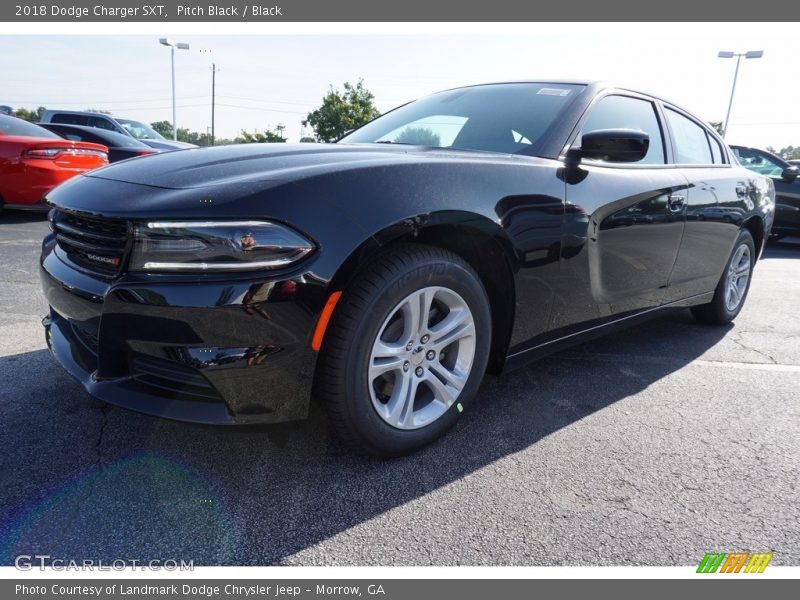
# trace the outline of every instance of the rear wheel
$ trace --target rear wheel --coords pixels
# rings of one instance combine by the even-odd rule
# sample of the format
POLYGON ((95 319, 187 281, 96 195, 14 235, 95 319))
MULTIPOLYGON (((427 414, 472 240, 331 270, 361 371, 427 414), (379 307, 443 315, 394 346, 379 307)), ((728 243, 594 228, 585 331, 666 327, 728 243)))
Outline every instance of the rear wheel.
POLYGON ((712 302, 691 308, 693 315, 698 321, 711 324, 725 324, 731 322, 740 312, 746 299, 750 284, 752 271, 756 256, 754 242, 751 234, 746 230, 742 230, 739 234, 722 277, 716 289, 712 302))
POLYGON ((408 244, 396 246, 377 257, 345 291, 336 309, 321 349, 316 380, 316 394, 328 408, 331 426, 338 437, 354 447, 376 455, 395 456, 412 452, 438 438, 453 425, 475 395, 486 368, 491 334, 489 303, 480 279, 461 258, 445 250, 429 246, 408 244))

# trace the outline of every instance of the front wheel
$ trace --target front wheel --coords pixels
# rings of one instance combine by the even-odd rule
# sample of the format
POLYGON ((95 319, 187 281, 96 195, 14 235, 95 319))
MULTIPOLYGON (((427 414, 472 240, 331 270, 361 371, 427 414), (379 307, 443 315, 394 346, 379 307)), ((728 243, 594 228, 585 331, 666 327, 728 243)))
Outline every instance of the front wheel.
POLYGON ((719 325, 726 324, 732 321, 740 312, 748 295, 752 272, 756 257, 754 241, 748 230, 742 230, 739 234, 724 272, 715 291, 712 301, 708 304, 692 307, 692 314, 700 322, 719 325))
POLYGON ((383 456, 397 456, 412 452, 435 440, 450 428, 473 399, 486 369, 491 333, 489 301, 480 279, 470 266, 458 256, 440 248, 405 243, 385 251, 368 264, 357 279, 345 290, 336 308, 321 349, 315 385, 316 396, 328 407, 330 423, 337 437, 360 450, 383 456))

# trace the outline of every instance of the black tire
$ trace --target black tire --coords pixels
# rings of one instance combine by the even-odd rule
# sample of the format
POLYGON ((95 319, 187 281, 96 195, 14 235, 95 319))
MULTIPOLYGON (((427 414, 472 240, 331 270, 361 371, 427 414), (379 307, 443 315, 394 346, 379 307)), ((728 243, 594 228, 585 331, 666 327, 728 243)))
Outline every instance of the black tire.
POLYGON ((327 409, 333 434, 348 447, 370 454, 387 457, 404 455, 420 449, 438 438, 454 425, 461 413, 473 401, 486 369, 491 337, 491 321, 489 301, 480 279, 471 267, 458 256, 440 248, 419 244, 398 244, 380 253, 363 268, 357 277, 343 292, 324 337, 315 377, 315 396, 327 409), (475 328, 475 346, 472 367, 456 402, 434 421, 417 429, 400 429, 393 427, 378 414, 370 394, 368 370, 373 346, 387 320, 400 302, 415 292, 430 286, 440 286, 456 293, 465 301, 471 313, 475 328))
POLYGON ((707 304, 692 307, 691 311, 695 319, 702 323, 717 325, 724 325, 731 322, 740 312, 745 303, 749 289, 756 257, 755 246, 753 238, 749 231, 741 229, 715 291, 712 301, 707 304), (730 309, 726 302, 728 275, 733 260, 742 245, 746 245, 749 252, 750 264, 749 275, 744 292, 735 308, 730 309))

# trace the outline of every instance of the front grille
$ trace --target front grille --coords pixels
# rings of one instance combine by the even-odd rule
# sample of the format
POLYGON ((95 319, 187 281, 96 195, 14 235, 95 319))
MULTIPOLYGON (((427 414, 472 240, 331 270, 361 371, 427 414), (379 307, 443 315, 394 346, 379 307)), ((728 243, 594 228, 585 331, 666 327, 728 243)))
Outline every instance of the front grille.
POLYGON ((142 384, 159 391, 182 396, 189 396, 197 399, 220 400, 220 396, 214 387, 194 368, 171 361, 149 356, 135 355, 131 361, 130 371, 133 379, 142 384))
POLYGON ((124 220, 90 217, 64 211, 56 210, 52 218, 52 223, 58 245, 75 264, 102 277, 109 278, 118 274, 124 262, 129 234, 128 222, 124 220))

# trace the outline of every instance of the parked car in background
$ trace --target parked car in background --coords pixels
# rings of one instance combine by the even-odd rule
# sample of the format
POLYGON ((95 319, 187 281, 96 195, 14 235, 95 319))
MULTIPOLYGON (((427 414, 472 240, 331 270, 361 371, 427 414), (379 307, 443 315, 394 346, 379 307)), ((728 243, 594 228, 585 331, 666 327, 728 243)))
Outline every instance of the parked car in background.
POLYGON ((48 208, 44 203, 44 196, 57 185, 79 174, 108 164, 107 148, 99 144, 67 140, 39 126, 11 116, 0 115, 0 211, 4 208, 43 210, 48 208))
POLYGON ((157 150, 129 136, 112 131, 91 127, 49 123, 39 123, 40 126, 66 139, 96 143, 104 145, 108 148, 109 162, 113 163, 130 158, 157 153, 157 150))
POLYGON ((786 161, 791 165, 800 167, 800 159, 793 159, 786 161))
POLYGON ((45 338, 57 360, 97 398, 135 410, 175 419, 222 424, 286 421, 305 417, 313 394, 329 409, 331 429, 351 445, 378 455, 406 454, 440 437, 467 411, 486 372, 497 373, 670 309, 689 307, 700 322, 725 325, 737 316, 746 299, 753 270, 773 221, 774 189, 771 180, 741 167, 715 130, 685 110, 652 96, 600 84, 550 81, 480 85, 440 92, 387 113, 333 144, 249 144, 161 154, 116 164, 59 187, 50 195, 52 232, 43 240, 40 266, 44 294, 50 307, 45 338))
POLYGON ((800 236, 800 180, 797 176, 800 172, 800 167, 765 150, 735 145, 731 145, 732 149, 742 166, 757 173, 770 177, 774 184, 776 192, 776 205, 775 218, 772 229, 771 240, 778 240, 786 236, 800 236))
POLYGON ((41 123, 57 123, 92 127, 117 132, 134 138, 153 148, 163 151, 175 150, 198 147, 195 145, 166 139, 149 125, 143 122, 102 113, 83 111, 48 110, 43 113, 41 123))

